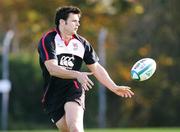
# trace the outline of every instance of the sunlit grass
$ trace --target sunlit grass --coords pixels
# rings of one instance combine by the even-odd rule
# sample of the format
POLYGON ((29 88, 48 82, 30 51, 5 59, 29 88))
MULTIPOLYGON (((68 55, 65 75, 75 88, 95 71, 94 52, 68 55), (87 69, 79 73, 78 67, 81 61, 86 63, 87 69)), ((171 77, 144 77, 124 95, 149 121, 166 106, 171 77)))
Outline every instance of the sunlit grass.
MULTIPOLYGON (((180 132, 180 128, 122 128, 120 129, 86 129, 85 132, 180 132)), ((16 130, 14 131, 12 130, 7 132, 59 132, 56 130, 16 130)))

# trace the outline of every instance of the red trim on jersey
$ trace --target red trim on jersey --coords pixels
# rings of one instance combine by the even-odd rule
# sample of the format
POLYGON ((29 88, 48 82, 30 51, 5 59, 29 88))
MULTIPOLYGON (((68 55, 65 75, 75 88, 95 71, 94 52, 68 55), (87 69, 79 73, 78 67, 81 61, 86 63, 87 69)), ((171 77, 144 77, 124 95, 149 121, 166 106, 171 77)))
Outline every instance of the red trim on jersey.
POLYGON ((45 102, 45 98, 48 90, 49 88, 49 87, 48 85, 43 95, 41 102, 44 103, 45 102))
POLYGON ((45 37, 43 37, 42 41, 42 45, 45 53, 46 59, 47 61, 49 58, 49 56, 46 48, 45 45, 44 41, 45 37))
POLYGON ((50 33, 56 30, 54 30, 54 29, 50 31, 45 34, 42 39, 42 45, 45 53, 46 59, 47 61, 49 58, 49 56, 47 50, 45 46, 45 42, 44 41, 46 36, 50 33))
POLYGON ((75 81, 73 81, 76 88, 79 89, 79 87, 77 81, 73 80, 75 81))

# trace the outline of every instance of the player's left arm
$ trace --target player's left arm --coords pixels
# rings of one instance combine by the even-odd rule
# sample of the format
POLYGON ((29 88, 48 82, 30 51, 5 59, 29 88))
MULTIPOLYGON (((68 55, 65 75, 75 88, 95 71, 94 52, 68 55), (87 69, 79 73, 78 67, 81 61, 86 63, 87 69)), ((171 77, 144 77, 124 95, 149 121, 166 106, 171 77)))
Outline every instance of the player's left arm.
POLYGON ((116 94, 122 97, 129 97, 131 98, 134 94, 130 89, 130 87, 126 86, 120 86, 116 85, 112 79, 110 77, 106 70, 97 62, 96 63, 88 65, 87 66, 99 82, 101 83, 110 90, 116 94))

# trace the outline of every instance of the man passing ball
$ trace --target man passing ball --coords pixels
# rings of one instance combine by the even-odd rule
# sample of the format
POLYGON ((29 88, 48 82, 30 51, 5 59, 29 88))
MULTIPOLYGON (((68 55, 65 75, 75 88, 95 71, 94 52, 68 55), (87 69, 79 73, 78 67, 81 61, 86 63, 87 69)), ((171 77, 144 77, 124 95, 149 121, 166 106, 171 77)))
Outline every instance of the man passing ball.
POLYGON ((47 112, 53 123, 55 123, 58 129, 62 132, 84 132, 83 121, 85 105, 84 106, 85 96, 85 92, 92 88, 94 84, 90 79, 89 76, 93 75, 100 82, 111 91, 118 95, 122 97, 127 97, 131 98, 134 94, 128 86, 120 86, 116 85, 110 77, 107 72, 98 62, 99 60, 93 48, 89 42, 84 38, 77 33, 78 28, 80 25, 80 20, 81 12, 79 8, 72 6, 65 6, 57 9, 55 20, 56 28, 46 33, 41 39, 38 46, 39 60, 43 75, 44 81, 44 94, 42 100, 43 105, 46 112, 47 112), (80 69, 84 61, 90 71, 91 72, 81 72, 80 69))

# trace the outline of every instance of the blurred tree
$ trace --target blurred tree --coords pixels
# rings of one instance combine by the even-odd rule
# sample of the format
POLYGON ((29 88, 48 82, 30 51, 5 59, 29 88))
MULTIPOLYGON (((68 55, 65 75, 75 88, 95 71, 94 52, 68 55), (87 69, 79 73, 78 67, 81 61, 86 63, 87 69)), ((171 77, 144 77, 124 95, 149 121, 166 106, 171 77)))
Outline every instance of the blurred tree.
MULTIPOLYGON (((117 58, 120 62, 115 64, 115 68, 110 67, 113 69, 119 69, 119 76, 117 73, 115 78, 121 77, 122 81, 126 82, 131 85, 136 92, 136 95, 129 108, 129 103, 120 101, 123 107, 124 108, 118 108, 122 111, 118 113, 121 117, 119 125, 138 126, 179 126, 179 120, 177 111, 180 109, 179 107, 180 103, 174 100, 179 100, 179 95, 180 91, 177 77, 179 73, 179 61, 180 57, 179 50, 179 40, 178 36, 179 30, 179 16, 177 16, 178 8, 179 1, 174 0, 170 1, 165 0, 163 1, 159 1, 146 0, 137 3, 130 9, 131 17, 127 15, 125 16, 122 15, 119 17, 120 25, 123 25, 122 29, 116 30, 116 35, 118 47, 117 52, 117 58), (126 76, 129 74, 130 69, 134 62, 144 57, 151 57, 155 59, 157 63, 157 70, 154 76, 150 80, 143 82, 129 82, 126 76), (122 67, 128 67, 129 70, 124 70, 126 69, 122 67)), ((112 124, 120 120, 116 119, 112 124)), ((110 114, 113 108, 109 110, 109 114, 110 114)), ((116 125, 118 126, 118 122, 116 125)))

